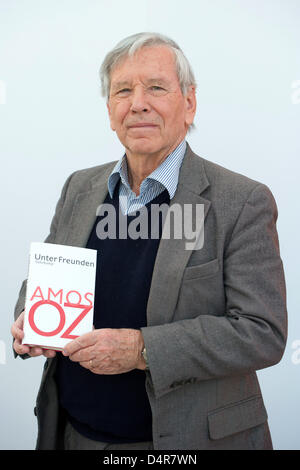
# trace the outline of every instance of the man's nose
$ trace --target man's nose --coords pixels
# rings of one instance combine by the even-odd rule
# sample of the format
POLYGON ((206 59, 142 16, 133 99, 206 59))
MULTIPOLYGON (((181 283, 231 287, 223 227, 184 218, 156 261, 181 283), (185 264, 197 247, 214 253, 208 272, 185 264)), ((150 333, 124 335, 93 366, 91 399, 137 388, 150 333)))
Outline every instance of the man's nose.
POLYGON ((137 113, 146 112, 150 110, 150 107, 147 99, 147 95, 146 92, 143 87, 137 87, 133 92, 131 98, 131 111, 137 113))

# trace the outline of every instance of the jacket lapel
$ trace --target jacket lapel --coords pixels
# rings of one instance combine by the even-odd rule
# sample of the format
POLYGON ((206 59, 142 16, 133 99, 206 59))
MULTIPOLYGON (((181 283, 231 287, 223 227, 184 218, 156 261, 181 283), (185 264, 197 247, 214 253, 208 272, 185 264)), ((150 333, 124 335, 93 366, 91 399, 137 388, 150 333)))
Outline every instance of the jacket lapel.
POLYGON ((115 165, 116 162, 112 162, 112 164, 107 167, 106 171, 94 176, 90 181, 91 189, 87 191, 78 193, 75 202, 66 238, 64 242, 65 244, 74 246, 85 247, 94 224, 96 220, 96 212, 99 205, 103 203, 108 192, 107 181, 110 174, 115 165))
MULTIPOLYGON (((183 237, 180 239, 161 239, 155 262, 152 279, 147 308, 147 325, 150 326, 171 322, 176 305, 178 295, 184 270, 193 251, 186 249, 187 238, 183 237)), ((206 217, 211 203, 200 195, 209 185, 201 158, 200 158, 193 153, 188 145, 187 150, 182 164, 176 193, 170 203, 170 209, 175 204, 179 204, 183 207, 184 204, 192 204, 194 208, 196 204, 204 204, 204 218, 206 217)))

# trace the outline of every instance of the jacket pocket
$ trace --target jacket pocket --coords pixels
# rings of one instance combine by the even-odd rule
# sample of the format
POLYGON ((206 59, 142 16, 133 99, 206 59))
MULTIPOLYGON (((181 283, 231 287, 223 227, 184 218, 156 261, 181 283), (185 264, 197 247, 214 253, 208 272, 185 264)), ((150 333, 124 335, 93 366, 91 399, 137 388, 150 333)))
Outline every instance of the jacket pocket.
POLYGON ((223 438, 230 435, 241 432, 253 427, 257 426, 266 422, 268 417, 263 401, 262 396, 258 395, 212 411, 208 415, 208 425, 210 438, 214 440, 223 438))
POLYGON ((219 263, 218 259, 214 259, 214 260, 208 262, 200 265, 188 266, 185 270, 183 277, 183 280, 188 280, 192 279, 205 278, 215 275, 219 270, 219 263))

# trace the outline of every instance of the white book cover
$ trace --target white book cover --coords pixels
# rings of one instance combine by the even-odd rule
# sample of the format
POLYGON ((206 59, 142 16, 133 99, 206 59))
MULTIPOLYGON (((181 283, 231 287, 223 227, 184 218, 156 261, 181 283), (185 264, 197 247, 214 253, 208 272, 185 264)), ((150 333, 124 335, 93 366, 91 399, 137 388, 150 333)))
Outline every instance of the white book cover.
POLYGON ((29 265, 27 284, 24 324, 24 337, 22 343, 31 346, 35 345, 48 349, 62 350, 67 343, 85 333, 92 331, 93 327, 93 321, 97 252, 91 249, 53 244, 32 242, 30 246, 29 265))

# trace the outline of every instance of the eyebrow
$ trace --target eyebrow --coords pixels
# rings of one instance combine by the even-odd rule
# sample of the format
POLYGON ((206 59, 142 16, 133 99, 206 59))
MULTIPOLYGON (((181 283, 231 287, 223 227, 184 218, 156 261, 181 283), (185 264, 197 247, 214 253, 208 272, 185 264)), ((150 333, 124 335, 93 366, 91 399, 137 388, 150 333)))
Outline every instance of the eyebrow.
POLYGON ((129 82, 127 81, 120 81, 118 82, 113 82, 111 86, 113 90, 121 88, 128 86, 129 86, 129 82))
MULTIPOLYGON (((130 81, 125 80, 123 81, 119 81, 112 83, 111 88, 112 86, 112 91, 114 91, 125 87, 129 87, 131 85, 130 81)), ((147 86, 148 85, 152 85, 154 84, 167 86, 169 82, 162 78, 152 78, 146 81, 147 86)))

